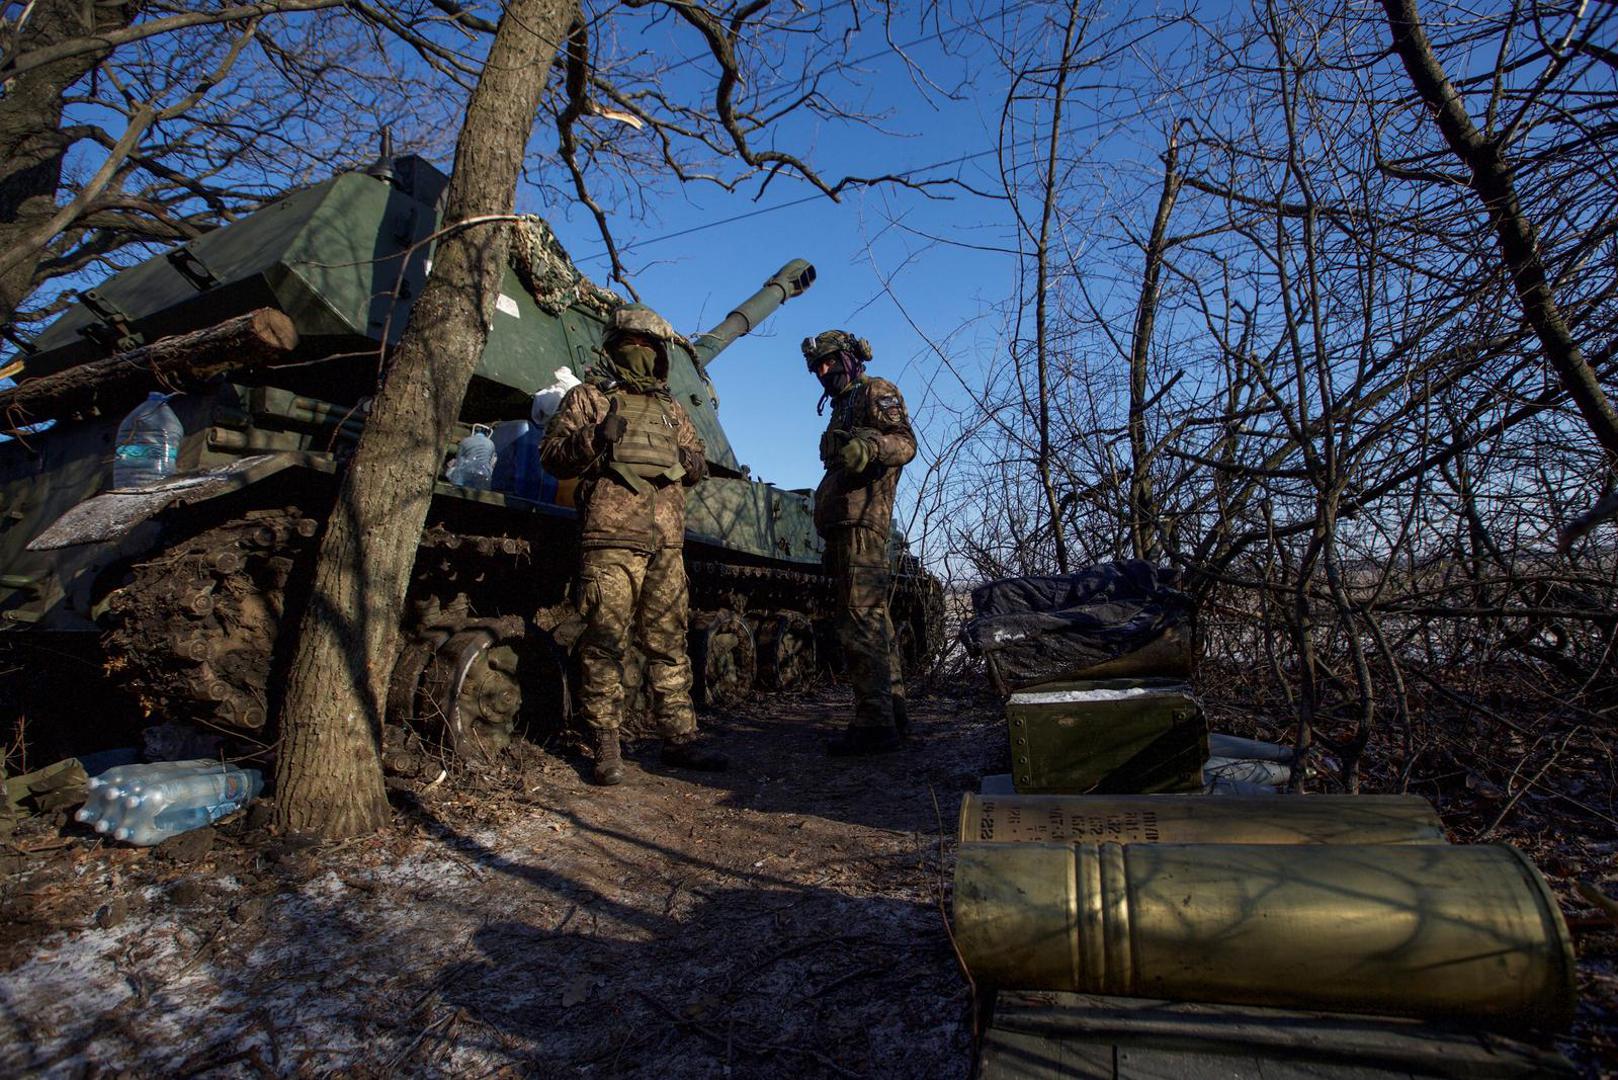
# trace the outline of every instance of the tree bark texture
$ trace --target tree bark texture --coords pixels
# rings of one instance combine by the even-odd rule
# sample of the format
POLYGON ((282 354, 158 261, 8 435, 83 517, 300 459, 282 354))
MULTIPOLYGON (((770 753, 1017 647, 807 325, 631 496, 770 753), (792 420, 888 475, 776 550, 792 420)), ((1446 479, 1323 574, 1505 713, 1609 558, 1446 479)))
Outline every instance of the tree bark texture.
MULTIPOLYGON (((15 238, 29 234, 56 213, 64 159, 76 137, 62 130, 64 94, 98 65, 111 49, 84 52, 25 71, 11 80, 0 99, 0 251, 12 250, 15 238)), ((48 48, 70 39, 91 36, 129 25, 137 7, 133 3, 75 0, 37 0, 13 49, 18 53, 48 48)), ((42 252, 36 252, 0 273, 0 329, 11 325, 17 309, 32 290, 42 252)))
POLYGON ((1562 316, 1550 286, 1534 229, 1521 207, 1503 147, 1476 127, 1439 61, 1423 28, 1415 0, 1381 0, 1391 29, 1393 44, 1416 91, 1430 110, 1452 152, 1468 170, 1468 185, 1481 198, 1496 232, 1501 251, 1526 318, 1556 374, 1611 462, 1618 462, 1618 416, 1562 316))
POLYGON ((484 349, 506 263, 508 231, 504 223, 457 224, 482 216, 512 213, 518 176, 554 54, 577 8, 566 0, 513 0, 507 3, 459 137, 441 228, 449 230, 435 251, 433 270, 388 366, 320 544, 310 601, 303 617, 281 716, 277 771, 277 824, 285 830, 335 838, 372 832, 386 821, 388 811, 377 750, 390 676, 395 663, 403 602, 442 447, 449 441, 473 370, 484 349))
POLYGON ((1054 454, 1051 437, 1051 387, 1048 302, 1050 269, 1049 245, 1058 196, 1057 183, 1057 163, 1066 87, 1080 36, 1081 6, 1075 1, 1069 9, 1059 68, 1051 99, 1051 112, 1042 193, 1042 211, 1036 251, 1036 344, 1038 427, 1037 470, 1044 495, 1059 573, 1069 573, 1069 557, 1061 514, 1062 503, 1058 496, 1051 467, 1054 454))
POLYGON ((270 366, 291 356, 300 339, 291 318, 276 309, 263 308, 199 331, 171 337, 100 360, 21 382, 14 388, 0 392, 0 432, 97 410, 104 413, 132 405, 151 389, 183 390, 195 387, 218 374, 250 367, 270 366))

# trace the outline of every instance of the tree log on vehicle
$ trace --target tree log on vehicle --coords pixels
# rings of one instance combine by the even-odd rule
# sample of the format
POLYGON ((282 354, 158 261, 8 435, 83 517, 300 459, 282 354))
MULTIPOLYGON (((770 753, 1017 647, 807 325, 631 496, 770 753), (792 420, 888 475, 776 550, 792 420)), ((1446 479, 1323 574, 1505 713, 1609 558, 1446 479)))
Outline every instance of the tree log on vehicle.
POLYGON ((132 403, 154 387, 185 390, 223 373, 259 366, 272 366, 289 358, 300 341, 292 320, 279 310, 263 308, 196 332, 173 336, 90 363, 24 381, 0 394, 0 414, 7 432, 39 422, 98 410, 105 412, 132 403))

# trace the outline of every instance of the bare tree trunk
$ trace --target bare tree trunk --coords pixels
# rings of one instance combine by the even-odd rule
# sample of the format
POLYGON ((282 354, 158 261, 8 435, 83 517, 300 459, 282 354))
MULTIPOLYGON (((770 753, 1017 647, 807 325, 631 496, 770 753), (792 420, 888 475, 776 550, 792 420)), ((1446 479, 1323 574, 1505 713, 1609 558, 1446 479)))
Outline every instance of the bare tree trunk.
MULTIPOLYGON (((65 93, 100 63, 110 49, 82 53, 28 70, 10 80, 0 97, 0 252, 13 249, 15 238, 29 234, 57 213, 56 199, 66 154, 76 138, 61 129, 65 93)), ((13 53, 49 48, 61 41, 105 32, 127 25, 135 14, 136 4, 85 3, 80 0, 36 0, 12 48, 13 53)), ((32 288, 41 253, 17 263, 0 274, 0 333, 10 334, 15 313, 32 288)))
POLYGON ((432 272, 390 363, 321 541, 312 594, 303 618, 280 721, 281 741, 277 761, 277 823, 281 828, 333 838, 369 833, 385 822, 388 813, 377 747, 398 640, 400 614, 441 451, 451 435, 472 373, 483 351, 505 268, 509 234, 504 223, 476 220, 513 211, 517 178, 556 49, 577 9, 572 0, 509 0, 470 103, 459 141, 442 225, 451 230, 437 248, 432 272))
POLYGON ((1392 33, 1393 43, 1416 91, 1430 109, 1451 151, 1466 166, 1467 184, 1481 199, 1495 228, 1504 259, 1526 317, 1556 374, 1610 460, 1618 460, 1618 415, 1574 339, 1552 293, 1533 227, 1522 209, 1501 144, 1478 130, 1439 61, 1423 29, 1415 0, 1381 0, 1392 33))
POLYGON ((1181 185, 1181 178, 1177 167, 1178 125, 1170 135, 1164 161, 1164 182, 1150 237, 1145 252, 1145 263, 1129 361, 1130 387, 1128 430, 1131 454, 1130 493, 1130 530, 1133 553, 1136 558, 1155 560, 1161 556, 1159 517, 1150 474, 1152 454, 1146 443, 1147 363, 1156 314, 1164 249, 1169 219, 1181 185))
POLYGON ((1066 84, 1078 44, 1081 19, 1079 0, 1073 0, 1069 10, 1060 62, 1052 97, 1052 116, 1049 130, 1041 218, 1036 254, 1036 342, 1038 429, 1037 468, 1046 503, 1059 571, 1065 575, 1070 568, 1060 506, 1051 471, 1049 342, 1048 338, 1049 244, 1058 193, 1056 171, 1066 84))

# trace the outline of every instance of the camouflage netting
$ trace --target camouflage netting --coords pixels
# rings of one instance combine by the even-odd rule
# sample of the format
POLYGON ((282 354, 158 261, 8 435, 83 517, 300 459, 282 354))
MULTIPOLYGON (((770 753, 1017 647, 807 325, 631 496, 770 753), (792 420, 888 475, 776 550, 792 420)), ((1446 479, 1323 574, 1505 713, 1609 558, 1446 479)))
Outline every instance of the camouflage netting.
MULTIPOLYGON (((554 316, 573 306, 581 307, 605 321, 610 312, 629 303, 623 297, 596 284, 579 271, 547 222, 535 215, 522 215, 515 224, 509 258, 513 270, 541 310, 554 316)), ((668 340, 694 356, 694 349, 689 339, 664 323, 668 330, 668 340)))
POLYGON ((604 318, 613 309, 625 303, 622 297, 597 285, 578 270, 548 224, 538 216, 524 215, 515 224, 510 252, 510 262, 522 283, 541 309, 551 315, 558 315, 570 306, 578 305, 604 318))

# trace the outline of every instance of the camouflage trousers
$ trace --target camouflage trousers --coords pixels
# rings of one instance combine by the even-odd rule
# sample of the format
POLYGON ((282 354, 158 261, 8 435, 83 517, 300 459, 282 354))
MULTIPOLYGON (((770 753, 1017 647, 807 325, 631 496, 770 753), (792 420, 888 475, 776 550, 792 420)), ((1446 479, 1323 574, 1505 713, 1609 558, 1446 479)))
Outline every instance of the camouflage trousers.
POLYGON ((650 694, 653 718, 664 737, 695 732, 696 722, 691 696, 692 677, 687 651, 688 592, 681 548, 660 547, 651 555, 623 548, 596 548, 583 551, 577 598, 579 611, 587 624, 578 642, 581 678, 579 712, 593 728, 618 729, 622 720, 625 656, 633 640, 646 657, 645 684, 650 694))
POLYGON ((892 727, 894 723, 894 701, 904 696, 897 641, 888 606, 891 589, 886 536, 874 530, 858 526, 832 528, 825 538, 824 568, 834 578, 837 633, 855 700, 854 727, 892 727))

